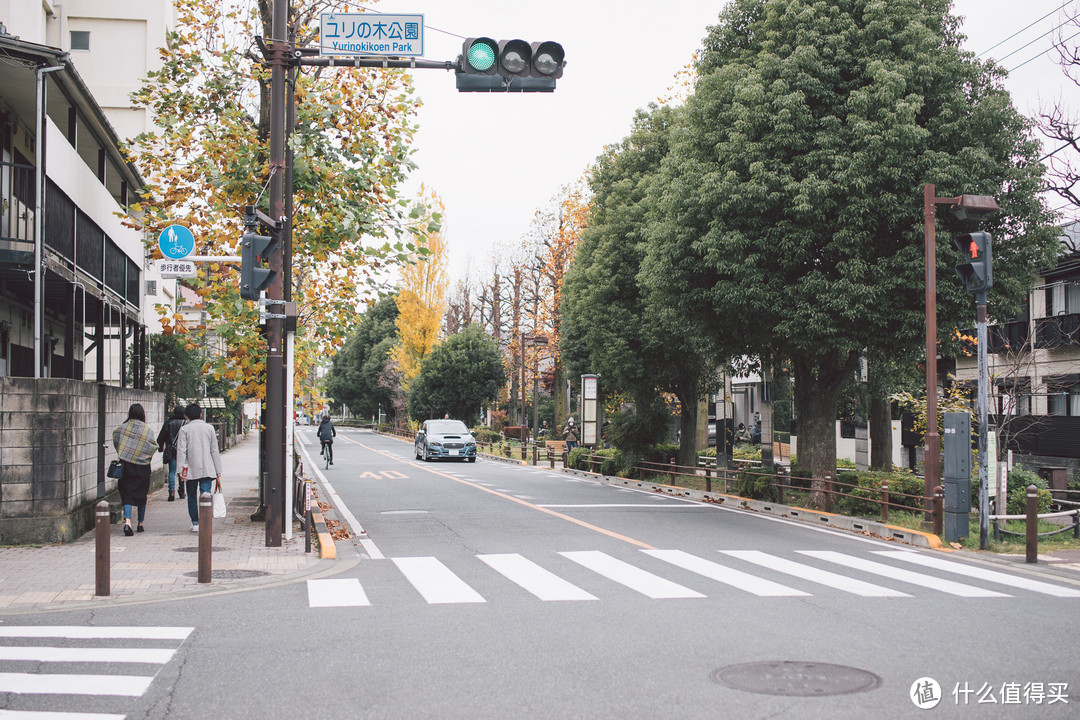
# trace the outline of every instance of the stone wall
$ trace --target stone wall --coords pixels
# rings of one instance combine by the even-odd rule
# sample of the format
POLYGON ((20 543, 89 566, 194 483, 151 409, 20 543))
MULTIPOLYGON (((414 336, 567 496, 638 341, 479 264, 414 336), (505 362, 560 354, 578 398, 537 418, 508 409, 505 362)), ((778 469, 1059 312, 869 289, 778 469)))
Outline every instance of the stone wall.
POLYGON ((1067 483, 1080 483, 1080 459, 1032 455, 1014 454, 1014 464, 1033 472, 1038 472, 1041 467, 1066 467, 1067 483))
MULTIPOLYGON (((93 527, 93 508, 99 499, 98 446, 98 385, 69 379, 51 378, 0 378, 0 545, 69 542, 93 527)), ((105 386, 105 466, 117 456, 111 442, 113 429, 126 420, 129 405, 138 402, 145 408, 148 425, 157 433, 164 420, 164 396, 160 393, 105 386)), ((155 453, 152 463, 152 487, 160 486, 164 477, 160 454, 155 453)), ((117 480, 105 477, 105 499, 113 504, 118 503, 117 480)))

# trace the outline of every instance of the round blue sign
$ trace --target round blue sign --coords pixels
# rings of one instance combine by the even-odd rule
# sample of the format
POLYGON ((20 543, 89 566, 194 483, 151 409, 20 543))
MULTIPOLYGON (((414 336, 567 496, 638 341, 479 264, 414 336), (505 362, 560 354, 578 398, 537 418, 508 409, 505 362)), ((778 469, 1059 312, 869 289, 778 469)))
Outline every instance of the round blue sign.
POLYGON ((163 230, 159 237, 159 247, 162 253, 166 258, 178 260, 186 257, 194 251, 195 243, 193 234, 187 227, 174 224, 163 230))

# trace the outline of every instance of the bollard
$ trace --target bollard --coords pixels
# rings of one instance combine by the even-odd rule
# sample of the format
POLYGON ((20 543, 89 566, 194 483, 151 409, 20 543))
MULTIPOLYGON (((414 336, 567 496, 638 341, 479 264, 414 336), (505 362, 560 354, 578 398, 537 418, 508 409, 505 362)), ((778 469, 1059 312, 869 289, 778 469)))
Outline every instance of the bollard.
POLYGON ((211 569, 212 561, 212 524, 213 520, 212 503, 212 497, 210 493, 204 492, 199 496, 199 523, 198 546, 198 583, 210 583, 212 573, 211 569))
POLYGON ((538 459, 537 451, 538 453, 537 446, 534 442, 532 449, 532 465, 536 467, 538 459))
POLYGON ((774 479, 776 494, 776 502, 781 505, 784 504, 784 484, 781 470, 778 465, 775 470, 775 475, 774 479))
POLYGON ((1038 562, 1038 492, 1035 485, 1027 486, 1026 501, 1026 552, 1025 563, 1034 564, 1038 562))
POLYGON ((940 536, 943 532, 943 513, 944 491, 943 486, 939 485, 934 487, 934 496, 932 502, 932 532, 936 535, 940 536))
POLYGON ((888 523, 889 505, 889 484, 887 480, 882 480, 881 485, 881 523, 888 523))
POLYGON ((95 596, 110 596, 110 511, 108 502, 102 500, 96 504, 95 509, 95 596))
POLYGON ((711 467, 708 460, 706 460, 705 469, 705 488, 706 492, 712 492, 711 467))
POLYGON ((568 468, 568 457, 569 451, 566 449, 564 449, 561 456, 562 464, 564 469, 568 468))
POLYGON ((548 456, 550 469, 554 469, 555 465, 554 464, 554 453, 549 450, 547 454, 548 456))
POLYGON ((670 485, 676 485, 675 472, 675 458, 669 458, 670 469, 669 473, 670 485))
POLYGON ((523 463, 526 459, 527 443, 525 439, 524 434, 522 434, 521 447, 520 456, 521 454, 521 460, 523 463))
POLYGON ((305 513, 305 553, 311 553, 311 532, 313 525, 313 514, 310 506, 305 513))
POLYGON ((825 490, 824 497, 824 510, 827 512, 831 512, 832 508, 832 478, 831 474, 826 474, 824 485, 825 490))

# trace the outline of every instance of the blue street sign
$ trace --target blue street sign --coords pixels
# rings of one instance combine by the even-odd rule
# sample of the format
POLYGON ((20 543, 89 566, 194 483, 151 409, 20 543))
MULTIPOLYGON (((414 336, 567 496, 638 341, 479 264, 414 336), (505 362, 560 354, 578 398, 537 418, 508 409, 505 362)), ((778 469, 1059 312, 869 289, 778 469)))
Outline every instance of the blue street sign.
POLYGON ((163 255, 167 258, 177 260, 184 258, 194 251, 195 243, 193 234, 187 227, 175 224, 168 227, 160 233, 158 244, 163 255))

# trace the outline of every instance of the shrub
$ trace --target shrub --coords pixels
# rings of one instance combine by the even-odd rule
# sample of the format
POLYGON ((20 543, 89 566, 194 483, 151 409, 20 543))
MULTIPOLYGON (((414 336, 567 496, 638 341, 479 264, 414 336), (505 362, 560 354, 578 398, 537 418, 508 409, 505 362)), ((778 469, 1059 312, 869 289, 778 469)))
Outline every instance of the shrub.
POLYGON ((678 454, 679 446, 675 444, 658 444, 650 447, 645 451, 642 459, 647 462, 656 463, 668 464, 672 458, 677 458, 678 454))
POLYGON ((857 485, 853 488, 839 487, 835 488, 853 497, 835 496, 833 506, 835 511, 842 514, 856 516, 879 516, 881 512, 879 501, 881 497, 880 488, 883 480, 888 480, 890 493, 890 511, 896 511, 898 505, 916 512, 923 510, 923 502, 920 498, 925 491, 924 480, 907 471, 898 470, 891 472, 866 471, 862 472, 838 472, 838 481, 857 485), (899 497, 897 492, 918 497, 899 497))
POLYGON ((498 433, 501 433, 503 428, 506 427, 506 423, 507 415, 505 410, 497 410, 491 414, 491 429, 498 433))
POLYGON ((501 433, 487 426, 481 426, 474 429, 472 432, 477 442, 487 443, 501 441, 501 433))
POLYGON ((593 451, 589 448, 579 447, 571 451, 568 457, 568 464, 572 468, 590 472, 598 472, 604 475, 612 476, 617 475, 619 470, 618 451, 613 449, 602 449, 593 451), (590 455, 597 456, 597 459, 590 460, 590 455))
POLYGON ((776 497, 775 488, 775 475, 757 469, 755 470, 741 470, 737 476, 737 492, 740 496, 752 499, 770 501, 775 501, 776 497))

